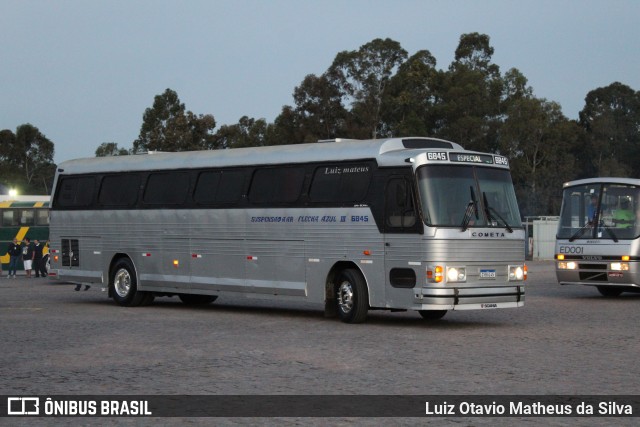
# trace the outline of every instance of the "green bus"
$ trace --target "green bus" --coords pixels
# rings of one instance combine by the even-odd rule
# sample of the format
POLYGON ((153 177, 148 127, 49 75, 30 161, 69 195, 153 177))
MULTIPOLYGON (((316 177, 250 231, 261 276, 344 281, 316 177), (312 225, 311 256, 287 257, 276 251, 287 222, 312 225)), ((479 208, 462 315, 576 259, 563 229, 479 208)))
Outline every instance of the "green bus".
MULTIPOLYGON (((49 237, 49 196, 16 196, 0 195, 0 258, 2 265, 2 270, 7 272, 10 259, 8 252, 9 244, 15 237, 21 244, 27 236, 31 241, 37 239, 44 243, 48 241, 49 237)), ((45 244, 44 254, 48 261, 48 248, 45 244)), ((23 269, 22 259, 18 266, 19 270, 23 269)))

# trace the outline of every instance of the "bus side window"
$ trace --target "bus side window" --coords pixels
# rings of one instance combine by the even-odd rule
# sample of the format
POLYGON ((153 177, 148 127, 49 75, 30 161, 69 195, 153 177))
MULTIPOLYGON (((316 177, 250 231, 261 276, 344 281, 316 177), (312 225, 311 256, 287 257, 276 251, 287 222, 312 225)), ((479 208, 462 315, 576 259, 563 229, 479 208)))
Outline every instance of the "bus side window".
POLYGON ((15 215, 15 210, 13 209, 7 209, 2 211, 2 225, 6 227, 7 226, 14 226, 18 225, 17 219, 15 215))
POLYGON ((48 226, 49 224, 49 213, 47 209, 39 209, 37 210, 36 211, 36 224, 39 225, 43 225, 48 226))
POLYGON ((413 228, 416 223, 416 215, 410 186, 407 180, 403 178, 393 178, 388 181, 386 192, 386 207, 385 211, 386 215, 386 226, 394 231, 403 231, 408 228, 413 228))
POLYGON ((35 224, 35 214, 33 209, 21 209, 20 212, 19 225, 22 226, 31 226, 35 224))

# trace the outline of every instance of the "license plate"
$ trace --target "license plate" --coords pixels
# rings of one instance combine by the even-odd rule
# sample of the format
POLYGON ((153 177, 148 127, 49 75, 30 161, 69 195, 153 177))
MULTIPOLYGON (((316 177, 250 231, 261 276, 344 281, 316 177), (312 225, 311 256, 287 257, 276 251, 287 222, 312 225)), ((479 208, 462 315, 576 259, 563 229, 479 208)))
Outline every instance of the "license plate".
POLYGON ((494 270, 480 270, 480 278, 483 279, 495 279, 496 277, 496 271, 494 270))

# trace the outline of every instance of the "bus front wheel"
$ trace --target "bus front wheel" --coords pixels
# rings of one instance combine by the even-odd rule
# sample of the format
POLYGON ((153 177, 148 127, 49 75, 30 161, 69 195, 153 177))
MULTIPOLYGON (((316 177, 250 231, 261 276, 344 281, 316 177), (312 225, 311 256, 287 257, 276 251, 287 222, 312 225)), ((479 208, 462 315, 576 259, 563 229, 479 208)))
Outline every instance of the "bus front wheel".
POLYGON ((366 283, 361 274, 356 269, 345 269, 337 276, 336 285, 336 301, 338 314, 341 320, 346 323, 362 323, 366 318, 368 310, 368 293, 366 283))
POLYGON ((597 289, 603 297, 616 297, 620 295, 623 291, 623 288, 616 286, 597 286, 597 289))
POLYGON ((129 258, 121 258, 115 264, 111 272, 110 282, 111 294, 114 300, 118 305, 125 306, 137 306, 150 304, 153 300, 153 293, 137 291, 137 279, 134 266, 129 258))
POLYGON ((447 310, 418 310, 419 314, 426 320, 437 320, 442 318, 447 312, 447 310))

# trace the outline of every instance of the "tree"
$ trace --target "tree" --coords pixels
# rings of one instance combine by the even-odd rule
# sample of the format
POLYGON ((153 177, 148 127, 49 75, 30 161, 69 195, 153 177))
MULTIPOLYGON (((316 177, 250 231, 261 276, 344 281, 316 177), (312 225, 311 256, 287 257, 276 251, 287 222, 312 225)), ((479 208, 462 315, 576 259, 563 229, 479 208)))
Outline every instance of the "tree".
POLYGON ((128 155, 129 151, 124 148, 119 148, 117 143, 113 142, 104 142, 97 148, 95 153, 96 157, 104 157, 113 156, 128 155))
POLYGON ((0 169, 7 184, 19 188, 22 193, 41 194, 49 194, 55 173, 55 166, 53 162, 54 144, 32 124, 23 124, 18 127, 15 134, 9 130, 0 130, 0 169))
POLYGON ((490 62, 493 49, 489 44, 489 37, 478 33, 462 34, 455 55, 455 60, 450 66, 448 72, 444 73, 439 90, 441 99, 436 107, 438 118, 438 136, 463 144, 465 148, 481 151, 495 151, 497 147, 497 135, 501 119, 501 102, 503 94, 503 83, 498 66, 490 62))
POLYGON ((640 114, 640 92, 636 92, 628 86, 615 81, 609 86, 590 91, 585 98, 585 106, 579 114, 579 122, 585 132, 584 148, 582 157, 588 176, 627 176, 640 177, 640 114))
POLYGON ((398 42, 388 39, 376 39, 360 47, 358 51, 343 51, 337 55, 326 74, 328 79, 339 88, 343 96, 351 106, 351 119, 348 125, 348 133, 354 138, 378 138, 381 128, 380 117, 385 90, 394 71, 401 65, 408 55, 398 42))
POLYGON ((220 128, 213 138, 213 146, 220 149, 250 147, 264 146, 266 138, 268 126, 265 119, 255 119, 243 116, 236 125, 225 125, 220 128))
POLYGON ((525 96, 511 102, 507 111, 507 118, 500 130, 500 152, 508 156, 510 160, 512 176, 520 204, 521 213, 526 216, 543 215, 553 212, 559 212, 559 196, 562 183, 574 176, 576 169, 574 158, 570 153, 577 139, 578 132, 576 126, 564 117, 558 104, 541 99, 525 96), (562 167, 559 167, 560 159, 562 167))
POLYGON ((342 95, 339 88, 325 74, 319 77, 312 75, 307 75, 300 86, 296 87, 293 95, 296 106, 294 111, 303 137, 300 141, 291 141, 291 143, 306 142, 315 142, 320 139, 329 139, 339 137, 343 131, 345 119, 348 113, 341 103, 342 95))
POLYGON ((185 105, 181 103, 176 92, 167 88, 164 93, 155 97, 153 107, 145 109, 140 134, 133 144, 133 152, 135 153, 153 150, 166 151, 182 151, 206 149, 213 145, 213 130, 216 125, 214 117, 210 115, 196 115, 190 111, 185 111, 185 105))
POLYGON ((429 136, 435 134, 435 122, 434 107, 438 101, 438 95, 436 90, 439 73, 436 69, 436 60, 428 50, 421 50, 412 56, 405 62, 399 66, 398 72, 391 78, 382 104, 382 122, 383 134, 399 136, 407 136, 418 135, 429 136))

